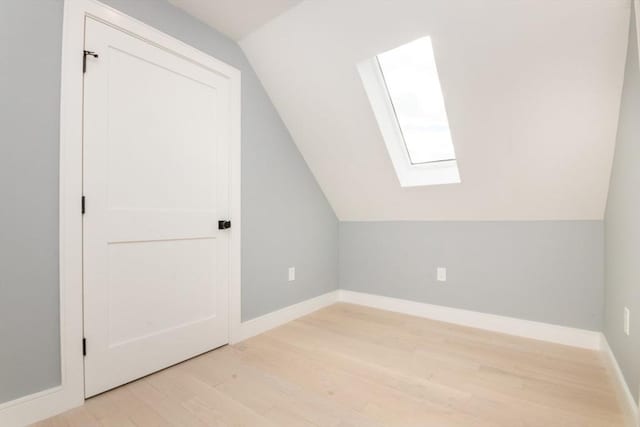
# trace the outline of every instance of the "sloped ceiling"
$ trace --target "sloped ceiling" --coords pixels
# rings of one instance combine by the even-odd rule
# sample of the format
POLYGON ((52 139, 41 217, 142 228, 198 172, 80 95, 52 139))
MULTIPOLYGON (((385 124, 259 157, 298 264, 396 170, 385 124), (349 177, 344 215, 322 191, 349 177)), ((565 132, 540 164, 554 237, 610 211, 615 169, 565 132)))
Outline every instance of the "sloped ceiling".
POLYGON ((169 0, 169 2, 191 14, 231 38, 237 40, 261 26, 286 10, 301 2, 303 0, 169 0))
POLYGON ((240 40, 241 44, 331 204, 341 220, 496 220, 601 219, 604 213, 617 124, 629 22, 630 2, 621 0, 306 0, 240 40), (357 62, 427 34, 432 37, 462 180, 461 184, 401 189, 357 71, 357 62))

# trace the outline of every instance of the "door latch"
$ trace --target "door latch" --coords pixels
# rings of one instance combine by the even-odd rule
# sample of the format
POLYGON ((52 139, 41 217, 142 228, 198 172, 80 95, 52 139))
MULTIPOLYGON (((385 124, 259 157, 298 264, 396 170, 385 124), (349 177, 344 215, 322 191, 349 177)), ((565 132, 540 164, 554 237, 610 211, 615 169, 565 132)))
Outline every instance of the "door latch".
POLYGON ((218 228, 219 230, 223 230, 231 228, 231 221, 227 220, 219 220, 218 223, 218 228))

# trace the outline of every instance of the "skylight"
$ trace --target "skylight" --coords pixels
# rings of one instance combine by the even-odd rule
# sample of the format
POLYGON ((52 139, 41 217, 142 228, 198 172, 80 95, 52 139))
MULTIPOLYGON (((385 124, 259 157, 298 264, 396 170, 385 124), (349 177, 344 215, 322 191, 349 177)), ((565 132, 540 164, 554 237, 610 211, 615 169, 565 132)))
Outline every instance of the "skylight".
POLYGON ((460 179, 455 153, 430 37, 424 37, 373 57, 358 64, 359 72, 400 183, 402 187, 459 183, 460 179))
POLYGON ((381 54, 377 58, 395 114, 411 163, 416 164, 452 160, 456 159, 450 131, 430 37, 424 37, 381 54))

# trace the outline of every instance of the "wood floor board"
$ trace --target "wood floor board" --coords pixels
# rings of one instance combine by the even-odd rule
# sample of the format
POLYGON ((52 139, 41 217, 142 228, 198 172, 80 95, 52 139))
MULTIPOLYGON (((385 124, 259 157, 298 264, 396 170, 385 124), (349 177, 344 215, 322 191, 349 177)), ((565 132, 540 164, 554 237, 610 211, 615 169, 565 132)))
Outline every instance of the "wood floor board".
POLYGON ((84 406, 36 424, 41 427, 145 426, 352 427, 466 427, 498 426, 509 427, 584 427, 623 426, 623 416, 602 356, 597 352, 475 329, 349 304, 336 304, 235 345, 224 347, 88 400, 84 406))

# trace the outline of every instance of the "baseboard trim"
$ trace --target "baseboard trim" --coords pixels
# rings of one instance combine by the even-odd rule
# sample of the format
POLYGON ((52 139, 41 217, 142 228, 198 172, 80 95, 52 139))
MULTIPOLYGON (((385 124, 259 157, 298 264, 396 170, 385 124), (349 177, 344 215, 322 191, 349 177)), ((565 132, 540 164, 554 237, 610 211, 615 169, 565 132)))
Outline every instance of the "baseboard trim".
POLYGON ((616 389, 616 393, 619 401, 623 408, 624 412, 626 425, 629 427, 640 427, 640 417, 638 405, 635 401, 623 375, 622 371, 612 350, 609 345, 605 335, 601 333, 602 351, 608 369, 614 379, 614 385, 616 389))
POLYGON ((580 329, 490 314, 394 298, 345 290, 339 290, 339 301, 349 303, 367 306, 455 324, 523 337, 593 350, 601 350, 601 332, 580 329))
POLYGON ((260 334, 318 310, 338 302, 338 290, 336 290, 301 302, 247 321, 240 324, 237 336, 234 336, 232 344, 239 342, 260 334))
POLYGON ((38 392, 7 402, 0 404, 0 425, 8 427, 20 427, 34 423, 48 417, 78 406, 84 403, 82 399, 69 392, 68 388, 61 385, 49 389, 38 392))

